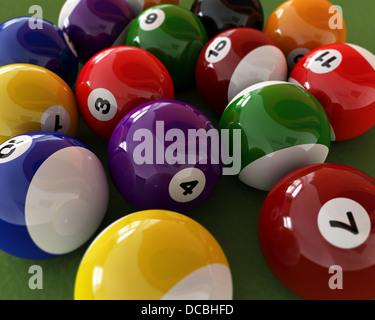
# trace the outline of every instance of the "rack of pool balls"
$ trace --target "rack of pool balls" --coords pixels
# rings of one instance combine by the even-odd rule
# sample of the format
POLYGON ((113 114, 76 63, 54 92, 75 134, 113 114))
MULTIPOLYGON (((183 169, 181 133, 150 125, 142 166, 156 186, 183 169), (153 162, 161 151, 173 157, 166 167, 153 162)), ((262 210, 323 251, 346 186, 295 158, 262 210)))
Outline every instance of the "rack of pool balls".
POLYGON ((372 299, 375 295, 375 284, 372 275, 375 268, 372 220, 375 204, 375 179, 360 170, 340 164, 326 163, 332 143, 357 138, 375 125, 375 56, 366 48, 346 42, 346 25, 341 11, 327 0, 289 0, 278 6, 265 22, 261 1, 209 1, 67 0, 61 8, 57 25, 36 17, 16 17, 0 24, 0 98, 2 107, 0 111, 0 249, 14 257, 39 261, 66 256, 87 245, 77 269, 74 286, 74 299, 177 300, 229 300, 235 297, 230 260, 214 235, 191 212, 210 201, 224 174, 238 177, 248 193, 266 192, 257 224, 259 247, 265 262, 273 274, 288 290, 305 299, 372 299), (110 221, 106 218, 113 189, 134 210, 110 221), (179 97, 180 92, 194 87, 211 115, 179 97), (106 148, 102 159, 87 145, 94 140, 106 148), (92 141, 78 138, 84 125, 92 141))

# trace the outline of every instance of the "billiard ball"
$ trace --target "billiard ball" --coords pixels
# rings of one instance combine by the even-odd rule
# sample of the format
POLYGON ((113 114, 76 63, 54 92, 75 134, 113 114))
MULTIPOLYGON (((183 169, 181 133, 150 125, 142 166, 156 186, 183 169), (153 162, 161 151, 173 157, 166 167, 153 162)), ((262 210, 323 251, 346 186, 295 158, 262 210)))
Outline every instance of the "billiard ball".
POLYGON ((262 30, 264 22, 264 15, 262 6, 260 0, 221 0, 217 1, 211 0, 195 0, 191 9, 203 23, 208 33, 210 39, 214 37, 218 34, 229 29, 237 27, 247 27, 262 30))
POLYGON ((242 28, 234 28, 223 32, 213 38, 205 47, 202 51, 199 57, 196 68, 196 84, 200 95, 208 106, 221 115, 228 104, 235 96, 243 90, 252 85, 261 82, 274 80, 287 81, 288 71, 287 63, 284 55, 271 38, 263 32, 252 28, 240 27, 242 28))
POLYGON ((332 140, 346 140, 354 138, 364 133, 374 126, 375 122, 375 55, 364 48, 356 45, 338 43, 340 44, 331 44, 320 47, 307 54, 293 69, 290 75, 289 81, 302 86, 315 96, 320 102, 325 109, 330 121, 332 128, 332 140))
POLYGON ((134 213, 119 219, 111 224, 94 239, 80 263, 76 277, 74 291, 74 300, 232 300, 232 280, 230 268, 224 252, 217 241, 209 231, 196 221, 184 215, 172 211, 154 210, 147 210, 134 213))
POLYGON ((298 0, 290 0, 281 4, 270 16, 265 25, 264 30, 279 46, 287 58, 289 68, 292 69, 299 60, 307 53, 316 48, 327 44, 336 43, 345 43, 347 38, 346 25, 344 19, 340 10, 327 0, 316 0, 312 1, 298 0))
POLYGON ((176 89, 180 89, 194 82, 195 68, 199 55, 201 51, 208 41, 207 34, 202 24, 196 16, 189 10, 181 6, 170 4, 156 5, 141 13, 131 24, 127 34, 126 44, 144 49, 156 56, 165 65, 171 76, 176 89))
POLYGON ((99 136, 104 139, 109 140, 114 129, 120 120, 132 109, 146 102, 161 99, 174 99, 174 88, 172 80, 169 73, 163 64, 152 54, 142 49, 128 46, 119 46, 103 50, 90 59, 83 67, 78 77, 76 88, 76 95, 80 112, 87 125, 99 136))
POLYGON ((128 25, 136 17, 129 4, 123 0, 67 0, 61 9, 58 20, 58 25, 68 36, 77 52, 80 62, 85 63, 93 56, 99 52, 114 45, 125 44, 125 38, 124 34, 128 25))
POLYGON ((0 47, 2 48, 0 54, 0 66, 18 63, 34 64, 50 70, 59 76, 72 87, 76 80, 78 72, 78 59, 74 49, 73 49, 67 36, 62 30, 52 23, 43 19, 38 20, 39 26, 35 27, 30 27, 32 22, 30 17, 18 17, 5 21, 0 26, 0 47))
POLYGON ((13 64, 0 67, 0 103, 2 107, 0 109, 0 143, 5 141, 14 136, 31 131, 54 131, 67 134, 71 136, 75 136, 77 132, 79 124, 79 115, 74 93, 67 83, 54 73, 42 67, 29 64, 13 64))
POLYGON ((156 100, 141 105, 128 113, 119 123, 115 129, 110 140, 108 150, 108 165, 111 177, 117 189, 127 202, 139 210, 152 209, 162 209, 182 212, 182 213, 192 210, 208 198, 215 189, 222 175, 222 167, 218 152, 219 148, 219 134, 212 121, 199 110, 188 103, 175 100, 156 100))
POLYGON ((182 5, 181 0, 126 0, 126 1, 131 7, 136 16, 140 15, 139 14, 153 6, 163 4, 169 4, 182 5))
POLYGON ((76 139, 60 133, 43 131, 36 131, 27 133, 11 138, 0 145, 0 190, 2 195, 0 199, 0 249, 14 256, 27 259, 48 259, 69 253, 84 244, 96 231, 101 223, 106 212, 108 203, 108 183, 104 169, 99 160, 85 145, 76 139))
POLYGON ((285 175, 301 167, 311 164, 321 163, 325 161, 330 147, 330 128, 328 118, 323 108, 315 97, 299 86, 285 82, 271 81, 257 84, 246 89, 235 97, 226 108, 220 120, 220 131, 227 130, 234 136, 237 132, 242 140, 234 146, 240 149, 241 161, 241 170, 239 174, 239 179, 246 184, 257 189, 268 191, 285 175))
POLYGON ((374 218, 375 208, 375 179, 367 174, 357 169, 343 165, 326 163, 309 166, 296 170, 279 181, 267 196, 261 209, 258 228, 259 242, 264 259, 276 277, 288 288, 297 295, 305 299, 318 300, 340 300, 371 299, 375 297, 375 258, 373 253, 375 244, 374 218))

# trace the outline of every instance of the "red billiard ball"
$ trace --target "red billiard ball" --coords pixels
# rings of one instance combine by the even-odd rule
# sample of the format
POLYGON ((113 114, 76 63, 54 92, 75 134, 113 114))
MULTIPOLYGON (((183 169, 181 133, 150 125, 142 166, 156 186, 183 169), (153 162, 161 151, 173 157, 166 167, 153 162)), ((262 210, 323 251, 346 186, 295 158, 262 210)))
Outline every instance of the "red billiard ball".
POLYGON ((228 30, 221 33, 212 39, 205 47, 201 53, 196 66, 196 82, 197 88, 202 98, 206 104, 218 113, 221 114, 230 101, 240 92, 250 86, 261 82, 270 81, 286 81, 288 73, 287 64, 285 57, 274 41, 269 36, 263 32, 252 28, 239 27, 228 30))
POLYGON ((339 43, 323 46, 309 53, 295 66, 290 75, 289 81, 302 86, 316 97, 325 109, 332 127, 332 140, 347 140, 358 136, 369 130, 375 123, 375 55, 363 48, 356 45, 339 43))
POLYGON ((305 167, 291 173, 277 183, 267 196, 261 210, 258 229, 260 246, 264 257, 271 270, 282 283, 296 294, 305 299, 370 299, 375 297, 375 254, 375 227, 373 223, 375 216, 375 179, 367 174, 357 169, 343 165, 326 163, 305 167))
POLYGON ((154 56, 150 53, 142 49, 128 46, 117 46, 102 51, 89 60, 84 66, 78 77, 76 88, 76 94, 80 112, 85 122, 96 134, 104 139, 109 140, 113 131, 118 123, 129 111, 138 106, 149 101, 161 99, 174 99, 174 87, 171 77, 163 64, 154 56))

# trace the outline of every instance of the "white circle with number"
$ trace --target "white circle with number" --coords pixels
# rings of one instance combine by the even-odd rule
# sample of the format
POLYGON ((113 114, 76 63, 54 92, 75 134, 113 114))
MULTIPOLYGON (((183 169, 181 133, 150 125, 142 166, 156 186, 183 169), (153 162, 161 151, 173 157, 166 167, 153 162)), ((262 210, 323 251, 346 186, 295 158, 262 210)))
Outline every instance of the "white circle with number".
POLYGON ((45 111, 42 116, 41 123, 41 131, 53 131, 62 133, 66 134, 70 128, 70 116, 68 112, 64 107, 60 106, 52 106, 45 111))
POLYGON ((184 203, 191 201, 197 198, 203 191, 205 187, 206 183, 206 179, 204 173, 200 169, 196 168, 187 168, 178 172, 171 180, 169 186, 169 193, 172 199, 177 202, 184 203))
POLYGON ((156 29, 162 25, 165 19, 165 12, 159 9, 151 9, 147 11, 139 18, 140 28, 145 31, 151 31, 156 29))
POLYGON ((9 139, 0 145, 0 164, 6 163, 11 161, 19 157, 27 151, 30 147, 32 143, 32 139, 30 136, 26 135, 23 135, 9 139))
POLYGON ((338 67, 339 67, 341 63, 343 58, 341 53, 339 51, 332 49, 329 49, 325 50, 319 50, 310 60, 307 66, 307 68, 311 70, 313 73, 320 74, 324 74, 329 73, 333 71, 338 67))
POLYGON ((222 60, 227 56, 231 49, 232 43, 231 45, 231 40, 227 37, 218 37, 208 46, 205 52, 205 58, 208 63, 216 63, 222 60))
POLYGON ((88 98, 88 107, 92 115, 97 119, 101 121, 108 121, 112 119, 116 115, 117 111, 117 102, 115 97, 109 90, 102 88, 97 88, 91 92, 88 98))
POLYGON ((318 216, 318 227, 323 237, 330 243, 338 248, 347 249, 353 249, 363 244, 369 236, 371 231, 371 221, 367 212, 360 204, 353 200, 346 198, 335 198, 324 204, 320 210, 318 216))

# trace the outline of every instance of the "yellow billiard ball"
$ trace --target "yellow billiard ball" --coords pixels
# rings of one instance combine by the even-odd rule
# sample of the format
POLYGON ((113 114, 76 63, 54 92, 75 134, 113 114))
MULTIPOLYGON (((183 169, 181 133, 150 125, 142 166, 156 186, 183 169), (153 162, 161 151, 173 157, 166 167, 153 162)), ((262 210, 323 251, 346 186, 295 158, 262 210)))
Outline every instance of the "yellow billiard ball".
POLYGON ((29 64, 13 64, 0 67, 0 144, 14 136, 33 131, 53 131, 70 135, 74 137, 77 133, 79 121, 79 114, 74 94, 68 84, 58 76, 52 72, 42 67, 29 64))
POLYGON ((172 211, 156 210, 147 210, 131 214, 120 219, 108 226, 92 243, 85 254, 81 262, 77 273, 75 285, 75 300, 81 300, 228 300, 232 299, 232 279, 228 262, 222 249, 213 236, 200 224, 191 218, 172 211))

